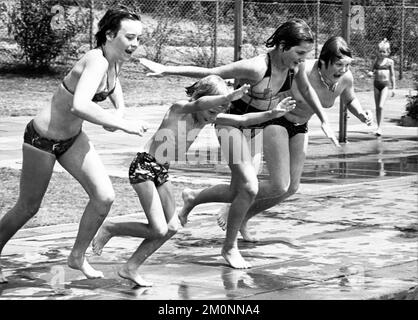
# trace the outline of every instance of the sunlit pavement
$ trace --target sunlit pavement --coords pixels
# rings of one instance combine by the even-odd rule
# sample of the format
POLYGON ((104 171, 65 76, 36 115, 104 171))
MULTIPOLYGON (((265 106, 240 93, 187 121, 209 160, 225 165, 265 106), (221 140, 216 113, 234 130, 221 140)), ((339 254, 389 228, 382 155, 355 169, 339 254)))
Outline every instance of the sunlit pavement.
MULTIPOLYGON (((382 138, 376 138, 367 127, 351 116, 348 123, 348 142, 340 149, 334 148, 323 136, 316 118, 310 122, 311 139, 301 186, 298 193, 285 202, 268 210, 252 219, 249 224, 252 234, 260 240, 254 244, 240 240, 239 246, 244 258, 252 264, 252 269, 236 270, 228 267, 220 254, 224 233, 217 225, 216 216, 221 204, 208 204, 199 206, 191 213, 188 224, 140 267, 143 277, 155 284, 150 288, 133 287, 132 283, 117 276, 117 270, 139 245, 140 240, 131 238, 113 238, 105 247, 101 256, 95 256, 90 250, 88 259, 95 268, 104 272, 105 279, 87 280, 80 272, 67 268, 66 260, 74 241, 77 229, 75 224, 23 229, 6 245, 3 254, 3 268, 9 282, 0 286, 0 299, 93 299, 186 300, 237 299, 241 300, 310 299, 418 299, 418 215, 417 211, 418 181, 418 158, 417 128, 399 127, 395 121, 404 112, 404 105, 401 98, 386 109, 382 138)), ((143 137, 139 138, 120 133, 110 133, 88 123, 84 127, 100 154, 110 174, 125 177, 128 165, 133 155, 155 130, 167 106, 128 109, 128 116, 141 118, 150 124, 150 131, 143 137)), ((0 118, 0 166, 20 168, 22 132, 29 118, 22 117, 14 118, 0 118)), ((203 179, 209 183, 228 182, 228 170, 224 164, 198 165, 179 164, 173 166, 172 179, 177 181, 198 182, 203 179)), ((194 150, 216 149, 217 143, 211 127, 206 127, 194 146, 194 150)), ((358 95, 365 107, 374 110, 370 92, 358 95)), ((333 127, 338 131, 338 107, 330 110, 329 115, 333 127)), ((113 217, 115 221, 135 220, 134 216, 113 217)), ((259 178, 266 178, 265 168, 259 178)))

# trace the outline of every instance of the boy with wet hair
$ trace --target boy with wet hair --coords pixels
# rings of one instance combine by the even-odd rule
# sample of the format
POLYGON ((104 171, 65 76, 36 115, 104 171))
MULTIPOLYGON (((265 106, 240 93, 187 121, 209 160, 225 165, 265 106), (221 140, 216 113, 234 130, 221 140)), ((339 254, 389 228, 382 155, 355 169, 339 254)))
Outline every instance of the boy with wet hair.
POLYGON ((105 244, 114 236, 127 236, 144 238, 143 242, 118 272, 119 276, 132 281, 138 286, 152 286, 151 282, 143 279, 138 270, 145 260, 175 234, 179 227, 178 218, 175 212, 175 198, 168 174, 170 162, 178 160, 179 149, 188 150, 204 126, 211 123, 227 123, 239 125, 253 121, 268 120, 282 115, 293 107, 295 102, 288 97, 273 110, 258 113, 252 118, 222 113, 228 109, 231 102, 241 98, 247 91, 250 86, 245 84, 238 89, 231 91, 223 79, 215 75, 211 75, 201 79, 185 90, 190 100, 179 101, 173 104, 166 113, 157 131, 144 147, 142 151, 137 153, 129 168, 129 181, 138 196, 149 223, 135 222, 105 223, 93 241, 93 250, 96 254, 100 255, 105 244), (180 148, 180 144, 184 144, 186 148, 180 148))

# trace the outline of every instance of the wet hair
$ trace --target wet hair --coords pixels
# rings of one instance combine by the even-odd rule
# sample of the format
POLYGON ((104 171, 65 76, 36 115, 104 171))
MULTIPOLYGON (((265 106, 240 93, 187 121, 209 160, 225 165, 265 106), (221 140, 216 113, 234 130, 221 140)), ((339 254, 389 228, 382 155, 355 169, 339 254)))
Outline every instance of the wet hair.
POLYGON ((228 87, 225 81, 220 77, 216 75, 210 75, 201 79, 190 86, 186 87, 186 95, 196 100, 197 99, 203 96, 210 95, 221 95, 229 93, 228 87))
POLYGON ((124 6, 120 6, 109 9, 104 15, 99 22, 98 27, 99 31, 95 34, 96 44, 98 48, 106 43, 106 36, 109 32, 115 35, 119 32, 121 25, 121 21, 126 19, 131 20, 141 21, 140 16, 136 13, 130 10, 124 6))
POLYGON ((320 69, 322 65, 322 61, 325 62, 325 67, 328 67, 329 63, 333 64, 336 61, 343 58, 345 56, 352 57, 352 53, 351 50, 346 42, 343 37, 337 36, 333 36, 327 40, 323 46, 319 58, 318 62, 318 66, 320 69))
POLYGON ((314 37, 312 32, 310 28, 304 20, 295 18, 290 20, 279 26, 270 38, 266 42, 266 47, 270 48, 276 46, 283 45, 283 50, 287 51, 292 47, 299 45, 301 42, 305 41, 310 43, 314 43, 314 37))
POLYGON ((386 39, 388 38, 384 38, 378 45, 379 50, 387 50, 389 53, 390 49, 390 44, 388 40, 386 39))

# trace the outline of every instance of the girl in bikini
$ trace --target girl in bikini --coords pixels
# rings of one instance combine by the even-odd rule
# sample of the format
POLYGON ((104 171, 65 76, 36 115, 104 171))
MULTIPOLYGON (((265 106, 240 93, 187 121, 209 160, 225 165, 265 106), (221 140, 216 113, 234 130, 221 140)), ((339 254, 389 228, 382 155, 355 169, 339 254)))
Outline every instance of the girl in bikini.
POLYGON ((381 123, 383 118, 383 107, 389 92, 389 86, 391 86, 392 94, 391 92, 392 97, 394 96, 395 82, 395 78, 394 61, 388 57, 390 53, 390 44, 385 37, 384 40, 378 44, 378 55, 373 65, 372 69, 374 76, 374 94, 376 109, 377 130, 375 132, 376 137, 382 135, 381 123))
MULTIPOLYGON (((82 124, 85 120, 101 126, 111 131, 120 130, 136 135, 142 135, 147 128, 138 121, 129 121, 122 118, 124 106, 122 91, 118 77, 118 73, 123 63, 128 60, 137 48, 142 26, 139 15, 122 7, 108 10, 99 23, 99 29, 96 35, 97 47, 89 51, 74 65, 52 97, 52 102, 28 123, 24 135, 22 168, 20 182, 20 193, 16 204, 0 221, 0 253, 10 238, 31 218, 37 213, 49 183, 56 161, 78 181, 89 196, 89 201, 82 216, 76 240, 68 259, 68 267, 82 271, 87 278, 103 278, 102 272, 96 270, 85 260, 85 253, 90 243, 109 211, 114 199, 113 187, 104 167, 93 145, 82 129, 82 124), (100 107, 96 102, 103 101, 108 96, 116 109, 116 116, 100 107)), ((7 281, 0 267, 0 282, 7 281)))
MULTIPOLYGON (((293 80, 297 84, 302 95, 318 116, 322 124, 322 129, 334 143, 338 144, 337 139, 331 129, 318 97, 310 84, 305 72, 304 60, 313 48, 314 37, 308 25, 302 19, 292 19, 279 27, 267 41, 266 45, 271 51, 253 58, 237 61, 226 65, 213 68, 208 68, 189 66, 166 66, 144 59, 140 60, 141 64, 151 70, 150 76, 158 76, 170 74, 197 77, 202 77, 212 74, 218 75, 225 79, 235 78, 238 84, 249 83, 250 87, 249 93, 239 100, 232 103, 230 114, 244 114, 248 112, 263 112, 273 107, 285 97, 290 95, 290 90, 293 80)), ((239 252, 237 239, 239 230, 247 212, 256 199, 274 198, 278 193, 286 192, 290 182, 290 170, 289 141, 290 137, 299 132, 307 132, 306 123, 296 123, 282 117, 277 119, 258 122, 256 126, 263 135, 263 144, 264 156, 269 172, 269 180, 259 182, 257 178, 257 170, 253 163, 249 137, 244 134, 243 129, 228 125, 217 125, 219 139, 221 148, 231 170, 231 180, 228 192, 224 192, 224 186, 214 186, 201 192, 199 202, 228 202, 232 205, 229 210, 225 240, 221 251, 222 255, 229 265, 235 268, 250 268, 250 263, 245 260, 239 252)), ((193 207, 185 207, 180 214, 183 223, 187 222, 187 215, 193 207)), ((304 143, 301 139, 291 139, 297 144, 304 143)))

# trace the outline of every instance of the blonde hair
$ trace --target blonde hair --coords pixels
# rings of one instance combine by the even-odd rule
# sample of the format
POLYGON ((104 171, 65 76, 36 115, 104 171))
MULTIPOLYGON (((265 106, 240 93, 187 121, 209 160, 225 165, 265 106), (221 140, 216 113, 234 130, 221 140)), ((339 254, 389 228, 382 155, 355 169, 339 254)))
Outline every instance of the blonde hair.
POLYGON ((193 99, 197 99, 203 96, 210 95, 221 95, 228 94, 229 90, 227 85, 225 81, 220 77, 216 75, 210 75, 203 78, 196 82, 192 85, 186 88, 186 94, 193 99))
POLYGON ((379 50, 385 50, 390 51, 390 44, 388 40, 386 39, 388 38, 384 38, 378 45, 379 50))

